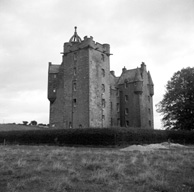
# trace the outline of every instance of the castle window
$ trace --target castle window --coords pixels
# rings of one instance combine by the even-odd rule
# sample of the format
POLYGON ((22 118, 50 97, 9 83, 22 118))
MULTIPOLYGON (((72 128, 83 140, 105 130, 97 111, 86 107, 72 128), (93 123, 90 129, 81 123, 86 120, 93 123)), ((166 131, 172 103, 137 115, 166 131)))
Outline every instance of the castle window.
POLYGON ((117 112, 121 111, 120 110, 120 106, 118 102, 117 104, 117 112))
POLYGON ((105 115, 102 115, 102 120, 105 120, 105 115))
POLYGON ((120 126, 120 118, 117 118, 117 126, 120 126))
POLYGON ((77 73, 77 70, 75 66, 73 70, 74 75, 78 74, 77 73))
POLYGON ((79 128, 82 128, 82 126, 83 125, 79 124, 79 128))
POLYGON ((128 115, 129 112, 128 108, 125 108, 125 115, 128 115))
POLYGON ((127 128, 128 126, 129 128, 129 121, 127 119, 125 123, 127 128))
POLYGON ((56 91, 56 89, 53 89, 54 94, 56 91))
POLYGON ((105 90, 105 86, 106 85, 102 84, 102 91, 104 94, 105 90))
POLYGON ((150 115, 151 113, 151 111, 149 107, 148 111, 150 115))
POLYGON ((149 119, 149 126, 151 126, 151 121, 149 119))
POLYGON ((101 60, 104 61, 105 59, 104 54, 101 54, 101 60))
POLYGON ((53 77, 54 77, 54 80, 57 76, 55 73, 53 77))
POLYGON ((105 71, 106 70, 102 69, 102 76, 105 77, 105 71))
POLYGON ((102 98, 102 107, 105 108, 106 103, 104 98, 103 100, 102 98))
POLYGON ((73 86, 73 90, 76 91, 77 87, 76 83, 74 81, 73 86))
POLYGON ((128 102, 128 95, 125 95, 125 102, 128 102))
POLYGON ((128 86, 128 84, 126 80, 124 84, 125 86, 126 89, 128 86))
POLYGON ((116 95, 118 98, 119 94, 119 89, 117 87, 116 91, 116 95))
POLYGON ((69 128, 72 128, 72 124, 73 123, 69 122, 69 128))
POLYGON ((76 99, 73 99, 73 107, 76 107, 77 104, 76 99))
POLYGON ((73 56, 74 61, 77 61, 77 52, 75 52, 73 56))

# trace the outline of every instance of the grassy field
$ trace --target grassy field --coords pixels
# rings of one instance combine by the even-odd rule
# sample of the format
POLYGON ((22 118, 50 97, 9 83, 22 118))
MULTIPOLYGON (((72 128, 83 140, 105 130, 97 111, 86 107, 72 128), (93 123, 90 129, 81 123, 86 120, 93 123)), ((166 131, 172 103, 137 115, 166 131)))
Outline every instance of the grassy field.
POLYGON ((45 129, 46 128, 42 128, 35 126, 27 126, 23 125, 11 124, 0 124, 0 131, 11 131, 26 130, 35 130, 39 129, 37 130, 41 129, 45 129))
POLYGON ((120 151, 119 149, 79 148, 49 146, 6 146, 0 145, 0 192, 87 192, 95 192, 99 191, 106 192, 129 192, 133 191, 142 192, 150 192, 154 191, 167 192, 194 192, 194 149, 159 150, 150 152, 138 152, 140 151, 126 152, 120 151))

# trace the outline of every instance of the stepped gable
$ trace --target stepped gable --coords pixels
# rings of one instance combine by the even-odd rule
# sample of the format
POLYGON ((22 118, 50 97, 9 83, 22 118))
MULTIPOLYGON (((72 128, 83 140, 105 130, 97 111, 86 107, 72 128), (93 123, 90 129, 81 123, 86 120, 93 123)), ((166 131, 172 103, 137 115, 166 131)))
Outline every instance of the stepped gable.
MULTIPOLYGON (((127 79, 128 84, 129 83, 134 82, 135 77, 136 73, 136 70, 138 69, 133 69, 129 70, 125 70, 121 75, 118 81, 118 84, 124 84, 127 79)), ((140 70, 139 67, 138 70, 140 70)))

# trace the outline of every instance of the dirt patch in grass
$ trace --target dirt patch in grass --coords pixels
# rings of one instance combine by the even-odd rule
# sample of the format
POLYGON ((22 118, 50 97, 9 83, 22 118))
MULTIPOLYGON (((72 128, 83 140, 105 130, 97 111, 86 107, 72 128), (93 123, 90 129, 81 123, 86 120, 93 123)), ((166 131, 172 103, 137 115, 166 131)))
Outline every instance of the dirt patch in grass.
POLYGON ((181 149, 194 149, 194 147, 192 146, 187 146, 175 143, 169 143, 166 142, 157 144, 141 145, 132 145, 128 147, 121 149, 119 150, 124 151, 150 151, 162 149, 163 150, 181 149))
POLYGON ((95 192, 100 191, 109 192, 126 192, 130 191, 145 192, 159 191, 163 192, 167 191, 172 192, 194 192, 194 149, 190 148, 183 148, 163 150, 158 149, 156 150, 141 151, 136 150, 127 152, 116 149, 82 148, 45 146, 6 146, 0 145, 0 191, 5 192, 63 192, 67 191, 82 192, 95 192))

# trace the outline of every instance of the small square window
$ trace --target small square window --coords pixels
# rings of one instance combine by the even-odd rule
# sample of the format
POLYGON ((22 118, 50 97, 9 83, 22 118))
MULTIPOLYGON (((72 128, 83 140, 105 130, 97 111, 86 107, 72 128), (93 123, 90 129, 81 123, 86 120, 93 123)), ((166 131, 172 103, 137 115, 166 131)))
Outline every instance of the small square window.
POLYGON ((57 76, 55 73, 53 77, 55 78, 53 79, 57 78, 57 76))

